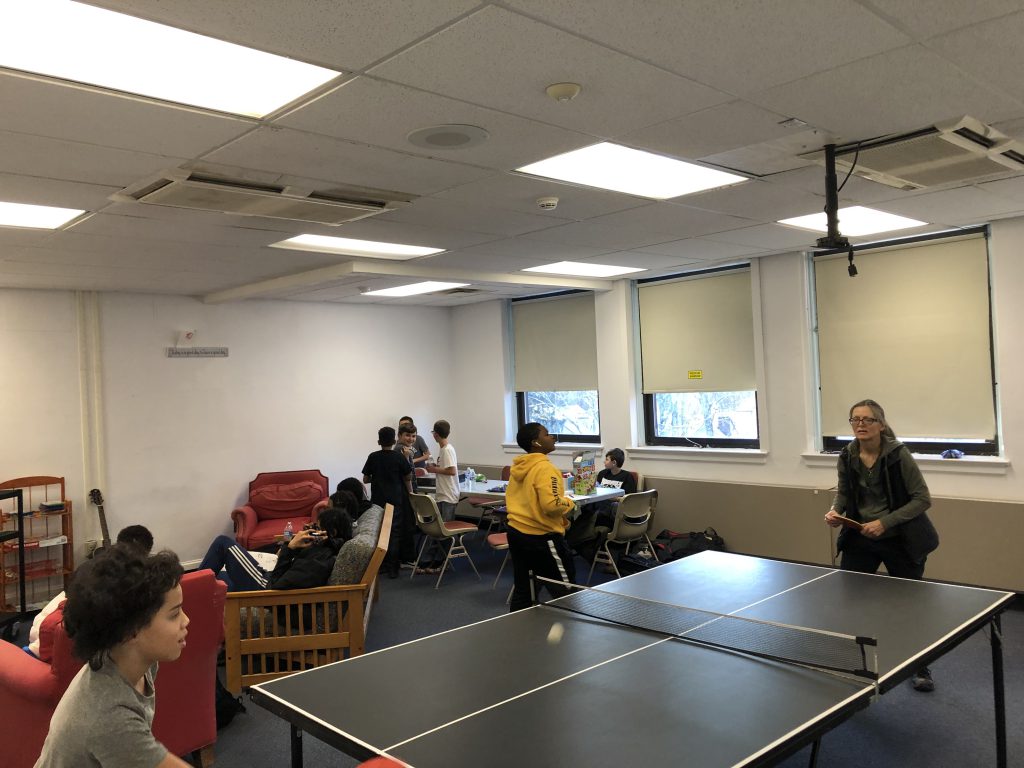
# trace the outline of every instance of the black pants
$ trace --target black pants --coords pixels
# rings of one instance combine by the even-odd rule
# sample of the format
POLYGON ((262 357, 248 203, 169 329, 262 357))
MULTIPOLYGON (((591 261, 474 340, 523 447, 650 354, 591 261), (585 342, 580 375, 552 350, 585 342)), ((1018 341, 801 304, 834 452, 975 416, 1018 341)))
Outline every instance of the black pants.
MULTIPOLYGON (((561 534, 532 535, 522 533, 509 525, 508 530, 508 543, 514 571, 514 588, 509 611, 516 611, 530 606, 534 602, 531 593, 531 574, 560 581, 569 584, 575 582, 575 568, 572 554, 561 534)), ((569 593, 569 589, 546 583, 544 585, 555 598, 569 593)))
POLYGON ((844 538, 841 562, 841 568, 845 570, 871 574, 876 573, 880 565, 884 564, 889 575, 895 577, 921 580, 923 576, 926 557, 918 563, 913 562, 906 552, 899 535, 881 539, 871 539, 851 530, 844 538))

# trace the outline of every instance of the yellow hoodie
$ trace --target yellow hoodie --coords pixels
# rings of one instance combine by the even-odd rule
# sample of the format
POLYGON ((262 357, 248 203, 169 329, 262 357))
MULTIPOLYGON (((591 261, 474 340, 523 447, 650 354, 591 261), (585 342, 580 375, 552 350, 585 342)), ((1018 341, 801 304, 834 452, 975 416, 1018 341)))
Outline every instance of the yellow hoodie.
POLYGON ((509 525, 524 534, 541 535, 552 533, 563 534, 569 525, 568 516, 575 506, 574 502, 565 496, 562 474, 548 459, 544 453, 528 453, 514 459, 506 492, 506 503, 509 525))

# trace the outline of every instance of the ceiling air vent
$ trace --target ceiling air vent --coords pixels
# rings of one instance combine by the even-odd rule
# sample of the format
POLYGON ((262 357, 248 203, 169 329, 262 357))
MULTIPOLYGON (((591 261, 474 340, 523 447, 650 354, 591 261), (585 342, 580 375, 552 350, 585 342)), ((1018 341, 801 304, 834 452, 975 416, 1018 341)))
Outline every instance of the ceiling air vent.
MULTIPOLYGON (((836 173, 846 173, 854 166, 853 174, 906 191, 948 185, 966 184, 1024 172, 1024 146, 977 120, 966 116, 958 120, 941 123, 907 134, 886 137, 836 146, 836 173)), ((819 151, 801 156, 823 163, 824 153, 819 151)))
POLYGON ((111 195, 111 199, 120 202, 131 202, 240 215, 266 217, 318 223, 336 226, 406 205, 410 199, 374 199, 369 196, 356 195, 345 197, 319 192, 309 192, 290 187, 263 185, 221 178, 177 169, 161 173, 157 179, 150 179, 111 195))

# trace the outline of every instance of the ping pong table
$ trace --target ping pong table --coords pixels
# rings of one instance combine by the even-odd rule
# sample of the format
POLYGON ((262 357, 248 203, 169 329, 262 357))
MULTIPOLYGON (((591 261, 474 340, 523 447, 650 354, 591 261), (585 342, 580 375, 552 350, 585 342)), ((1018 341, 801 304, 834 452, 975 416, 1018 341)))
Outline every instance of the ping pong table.
POLYGON ((861 680, 813 668, 688 641, 561 610, 558 600, 252 687, 252 700, 291 723, 293 766, 302 766, 301 735, 307 732, 360 760, 383 753, 416 768, 443 766, 614 766, 660 764, 707 767, 772 765, 811 743, 813 765, 821 736, 986 625, 991 625, 997 766, 1007 766, 1000 614, 1015 597, 1014 593, 877 576, 717 552, 705 552, 602 585, 602 591, 631 598, 675 603, 740 619, 776 623, 877 639, 877 680, 861 680))

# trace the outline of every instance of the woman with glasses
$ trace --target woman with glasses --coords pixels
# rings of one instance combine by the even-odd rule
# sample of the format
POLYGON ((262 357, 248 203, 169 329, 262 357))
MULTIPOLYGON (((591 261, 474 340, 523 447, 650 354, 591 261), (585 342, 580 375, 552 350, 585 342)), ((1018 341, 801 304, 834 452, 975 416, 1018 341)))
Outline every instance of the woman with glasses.
MULTIPOLYGON (((851 407, 849 420, 855 437, 841 452, 838 461, 838 491, 824 522, 833 527, 842 527, 837 543, 842 569, 874 574, 883 563, 889 576, 913 579, 922 579, 927 557, 938 545, 938 535, 926 513, 931 504, 929 490, 909 449, 897 440, 881 406, 873 400, 863 400, 851 407)), ((934 687, 929 670, 923 667, 913 678, 914 689, 930 692, 934 687)))

